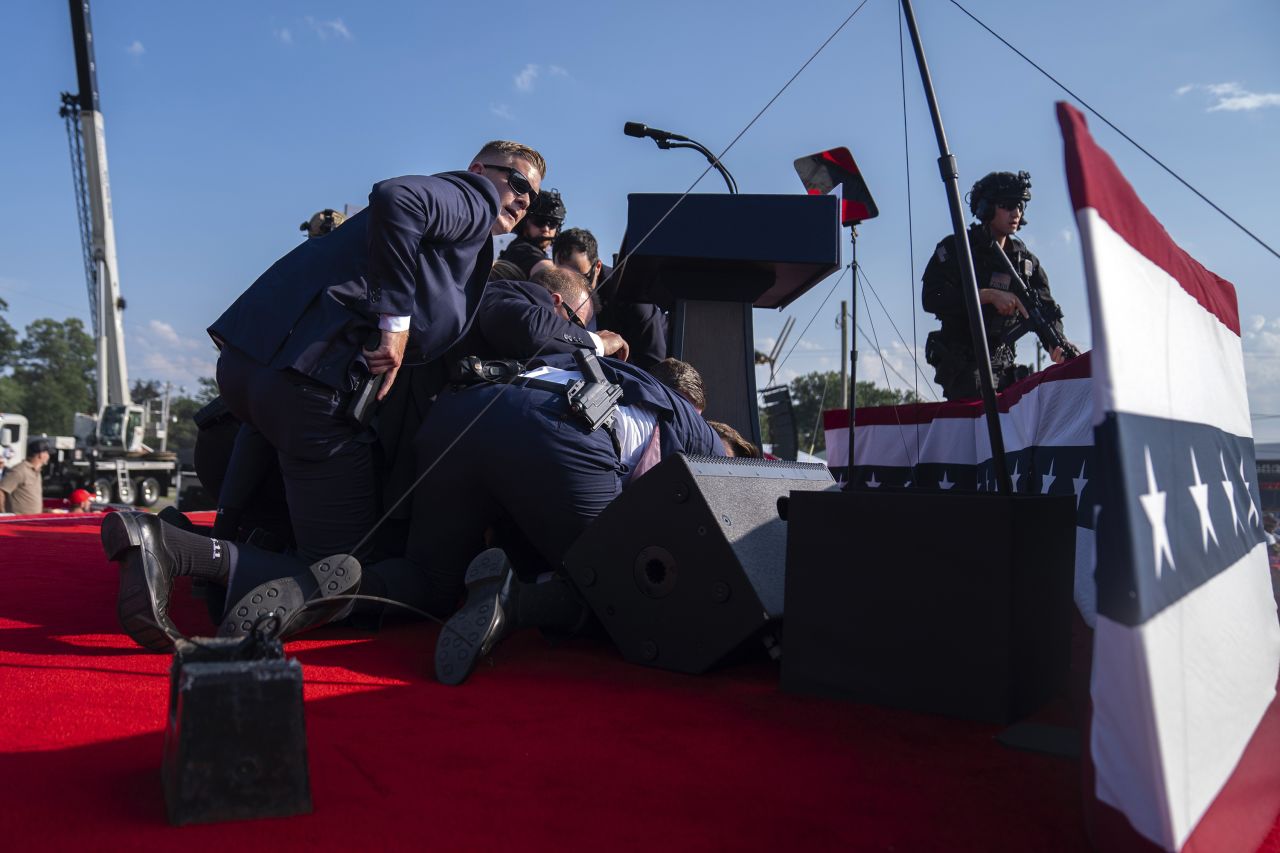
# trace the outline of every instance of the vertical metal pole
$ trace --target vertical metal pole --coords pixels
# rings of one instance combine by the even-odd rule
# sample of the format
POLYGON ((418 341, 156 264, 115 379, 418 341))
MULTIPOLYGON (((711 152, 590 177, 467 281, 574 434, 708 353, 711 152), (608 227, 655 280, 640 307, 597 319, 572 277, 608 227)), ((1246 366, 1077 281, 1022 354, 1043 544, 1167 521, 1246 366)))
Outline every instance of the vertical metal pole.
POLYGON ((939 168, 946 189, 958 253, 966 305, 987 423, 995 477, 1000 494, 1011 495, 1013 491, 1007 467, 995 395, 994 383, 976 279, 960 193, 956 160, 949 150, 935 93, 910 0, 900 1, 913 45, 939 148, 939 168))
POLYGON ((849 405, 850 396, 848 382, 849 370, 848 325, 849 309, 847 300, 841 300, 839 322, 841 337, 841 367, 840 371, 841 383, 841 407, 846 409, 849 405))
POLYGON ((851 488, 854 457, 854 444, 855 432, 854 427, 856 410, 857 342, 856 310, 858 289, 857 284, 858 268, 856 254, 857 231, 855 226, 851 226, 851 268, 852 274, 849 322, 851 337, 849 378, 847 387, 849 416, 847 444, 848 452, 847 468, 845 488, 851 488))

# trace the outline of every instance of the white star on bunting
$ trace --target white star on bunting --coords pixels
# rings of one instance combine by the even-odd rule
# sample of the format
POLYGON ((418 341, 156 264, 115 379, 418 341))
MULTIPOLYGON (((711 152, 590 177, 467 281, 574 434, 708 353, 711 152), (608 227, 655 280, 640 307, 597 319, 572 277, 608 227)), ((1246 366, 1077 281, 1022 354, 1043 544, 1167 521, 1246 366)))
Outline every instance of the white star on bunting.
POLYGON ((1233 525, 1232 530, 1233 536, 1237 529, 1243 530, 1243 526, 1240 523, 1236 504, 1234 500, 1234 483, 1230 480, 1230 476, 1226 468, 1224 455, 1220 450, 1220 462, 1224 478, 1221 484, 1227 498, 1231 510, 1233 525))
POLYGON ((1167 492, 1158 491, 1150 455, 1149 448, 1144 448, 1148 488, 1148 492, 1139 496, 1139 500, 1152 528, 1153 548, 1156 577, 1160 578, 1162 565, 1161 554, 1166 556, 1171 568, 1176 569, 1171 551, 1165 514, 1167 492))
POLYGON ((1188 487, 1199 515, 1202 537, 1202 547, 1207 554, 1208 539, 1212 538, 1216 546, 1218 541, 1210 516, 1208 507, 1209 487, 1208 483, 1202 483, 1194 450, 1190 450, 1195 485, 1188 487))
POLYGON ((939 484, 939 488, 946 490, 951 489, 955 484, 948 480, 947 473, 944 468, 943 476, 939 484))
POLYGON ((1042 478, 1041 489, 1041 494, 1047 494, 1057 478, 1053 473, 1054 467, 1054 462, 1051 460, 1050 469, 1042 478))
POLYGON ((1014 492, 1019 492, 1019 483, 1022 477, 1019 473, 1019 463, 1015 460, 1015 467, 1012 474, 1013 488, 1014 492))
POLYGON ((1078 511, 1083 490, 1088 483, 1088 479, 1084 477, 1084 473, 1087 462, 1083 462, 1078 476, 1072 480, 1075 493, 1077 500, 1077 511, 1078 511))
POLYGON ((875 474, 876 473, 872 472, 870 477, 865 484, 870 488, 877 488, 882 484, 876 480, 875 474))
POLYGON ((1249 501, 1249 510, 1247 520, 1255 527, 1259 525, 1260 521, 1257 510, 1248 481, 1245 474, 1245 468, 1243 456, 1240 461, 1240 466, 1239 471, 1244 490, 1249 501))

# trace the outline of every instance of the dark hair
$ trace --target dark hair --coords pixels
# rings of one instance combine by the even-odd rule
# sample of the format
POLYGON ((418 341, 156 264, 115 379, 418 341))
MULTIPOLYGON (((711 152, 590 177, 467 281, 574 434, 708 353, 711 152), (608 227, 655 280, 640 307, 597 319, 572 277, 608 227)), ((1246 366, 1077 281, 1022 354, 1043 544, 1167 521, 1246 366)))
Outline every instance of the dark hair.
POLYGON ((703 380, 699 372, 689 363, 670 357, 648 368, 648 372, 663 384, 683 397, 701 412, 706 406, 706 395, 703 380))
MULTIPOLYGON (((996 205, 1000 202, 1021 200, 1025 204, 1031 200, 1031 180, 1028 172, 1022 170, 1016 174, 1009 172, 992 172, 984 176, 974 184, 968 196, 969 206, 972 214, 979 222, 986 224, 994 217, 996 205)), ((1027 222, 1024 214, 1021 220, 1021 226, 1025 226, 1027 222)))
POLYGON ((589 288, 587 280, 577 272, 553 266, 547 266, 537 272, 532 280, 546 288, 550 292, 559 294, 564 302, 575 312, 579 312, 582 305, 589 300, 593 308, 593 314, 597 306, 597 298, 594 292, 589 288))
POLYGON ((48 452, 52 449, 48 439, 41 437, 30 439, 27 445, 27 459, 31 459, 43 452, 48 452))
POLYGON ((513 262, 506 260, 498 260, 494 262, 488 277, 488 281, 505 280, 512 280, 519 281, 525 279, 525 274, 521 267, 513 262))
POLYGON ((722 422, 708 420, 707 422, 729 448, 732 456, 736 457, 761 458, 762 454, 758 448, 732 427, 722 422))
POLYGON ((592 233, 588 230, 580 228, 571 228, 561 231, 554 239, 552 245, 552 257, 557 260, 575 251, 584 252, 593 265, 598 259, 598 242, 592 233))

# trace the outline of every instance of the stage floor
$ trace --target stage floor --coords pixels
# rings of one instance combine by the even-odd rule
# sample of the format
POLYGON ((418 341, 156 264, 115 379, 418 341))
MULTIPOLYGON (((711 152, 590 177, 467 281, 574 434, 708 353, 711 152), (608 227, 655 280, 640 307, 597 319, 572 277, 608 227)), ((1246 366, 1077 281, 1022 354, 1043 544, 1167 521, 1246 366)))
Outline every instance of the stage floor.
MULTIPOLYGON (((174 829, 166 824, 159 776, 170 657, 143 652, 117 630, 115 615, 116 572, 100 553, 95 516, 4 520, 0 526, 0 771, 8 789, 0 800, 0 823, 8 850, 177 848, 186 851, 507 847, 522 850, 626 849, 1058 851, 1087 849, 1077 761, 1005 749, 994 741, 999 727, 781 693, 777 665, 761 660, 695 678, 628 665, 606 644, 581 640, 553 647, 533 631, 512 638, 460 688, 442 687, 428 676, 437 627, 403 622, 374 635, 341 628, 322 629, 286 646, 303 663, 313 815, 174 829)), ((180 626, 194 634, 213 631, 200 603, 189 602, 174 610, 180 626)), ((1263 849, 1280 850, 1280 833, 1274 831, 1263 849)))

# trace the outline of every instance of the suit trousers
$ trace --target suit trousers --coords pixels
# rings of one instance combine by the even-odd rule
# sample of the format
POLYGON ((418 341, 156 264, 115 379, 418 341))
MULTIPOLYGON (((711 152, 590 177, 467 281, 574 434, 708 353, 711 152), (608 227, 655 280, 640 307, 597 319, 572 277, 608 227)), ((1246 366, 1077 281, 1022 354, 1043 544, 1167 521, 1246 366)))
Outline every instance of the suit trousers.
POLYGON ((563 394, 515 385, 481 385, 440 394, 417 436, 417 459, 425 475, 416 489, 407 557, 427 572, 429 590, 426 609, 438 616, 450 615, 463 593, 467 563, 485 547, 485 530, 502 518, 509 519, 529 542, 546 569, 559 569, 563 556, 587 525, 620 493, 623 467, 606 430, 589 431, 585 423, 570 413, 563 394))
MULTIPOLYGON (((374 460, 374 433, 347 420, 342 412, 347 396, 291 370, 276 370, 259 364, 231 346, 225 346, 219 359, 216 378, 227 406, 239 420, 255 429, 274 447, 283 481, 299 558, 309 563, 331 554, 350 553, 378 520, 379 498, 374 460)), ((362 547, 357 559, 367 556, 368 547, 362 547)))

